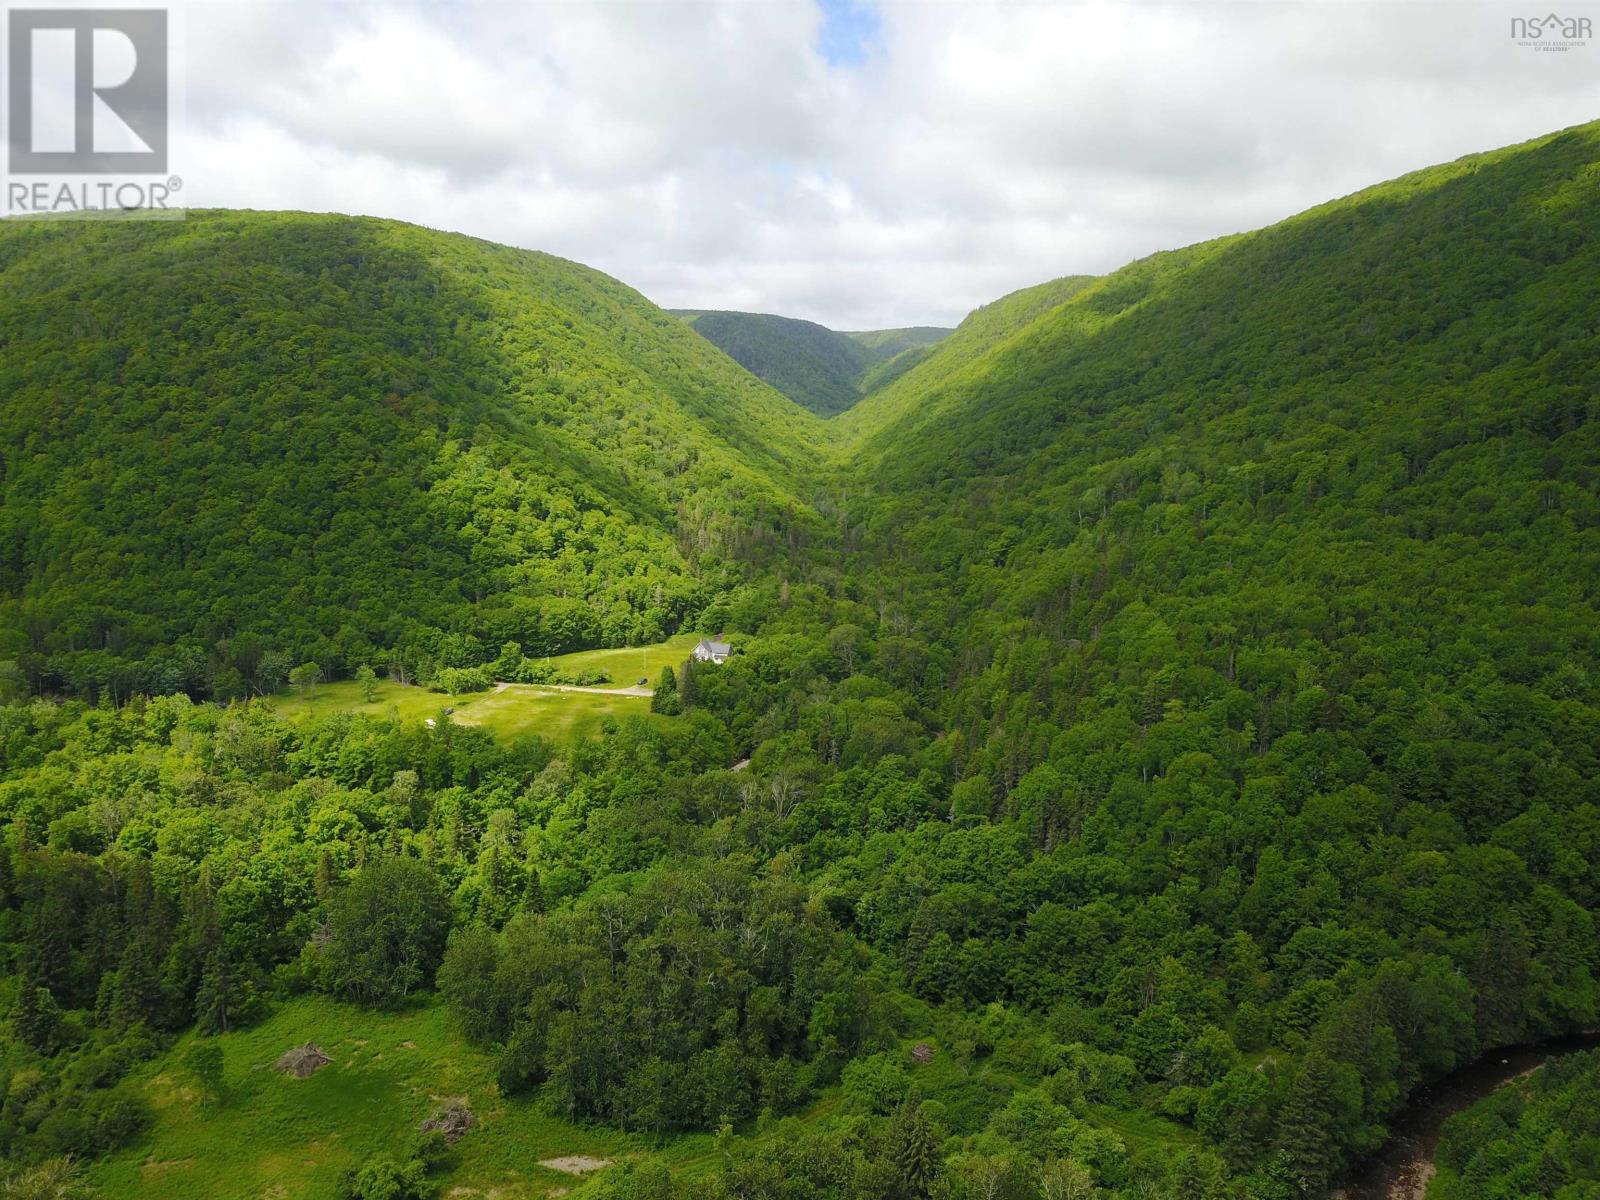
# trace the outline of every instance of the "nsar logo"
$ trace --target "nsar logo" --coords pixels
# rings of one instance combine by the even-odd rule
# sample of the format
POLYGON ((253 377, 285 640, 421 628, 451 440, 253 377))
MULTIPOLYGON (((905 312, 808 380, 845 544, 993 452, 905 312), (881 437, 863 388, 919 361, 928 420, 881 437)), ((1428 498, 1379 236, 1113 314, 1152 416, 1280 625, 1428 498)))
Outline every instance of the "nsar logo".
POLYGON ((1521 45, 1540 50, 1561 52, 1585 46, 1593 35, 1591 17, 1563 17, 1554 13, 1540 17, 1516 17, 1511 20, 1511 37, 1521 45))

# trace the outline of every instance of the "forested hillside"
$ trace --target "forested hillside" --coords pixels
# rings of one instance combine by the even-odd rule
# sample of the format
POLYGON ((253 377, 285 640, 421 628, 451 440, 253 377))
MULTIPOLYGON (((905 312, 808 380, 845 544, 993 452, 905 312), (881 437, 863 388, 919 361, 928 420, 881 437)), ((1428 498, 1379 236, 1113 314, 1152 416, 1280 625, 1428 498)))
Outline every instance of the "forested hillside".
POLYGON ((817 415, 830 417, 850 409, 864 395, 884 386, 914 365, 951 331, 927 326, 888 330, 839 333, 812 322, 772 315, 722 311, 678 310, 696 331, 754 374, 817 415))
POLYGON ((863 331, 848 331, 844 335, 878 355, 889 357, 895 357, 908 350, 923 348, 934 345, 950 335, 951 329, 932 326, 914 326, 894 329, 863 331))
POLYGON ((281 686, 286 665, 311 659, 337 674, 373 659, 407 673, 487 662, 509 640, 535 654, 652 640, 678 628, 745 567, 789 553, 808 532, 798 473, 816 436, 813 419, 755 381, 625 286, 571 262, 391 223, 293 214, 193 214, 186 222, 20 223, 0 225, 0 404, 7 433, 0 457, 0 656, 18 662, 30 688, 125 697, 180 689, 227 698, 281 686))
MULTIPOLYGON (((693 605, 736 633, 730 659, 662 671, 651 714, 567 743, 360 715, 291 723, 266 703, 41 698, 0 708, 0 922, 10 1018, 0 1057, 0 1157, 45 1172, 71 1154, 116 1196, 258 1194, 293 1160, 310 1195, 371 1200, 474 1192, 603 1200, 1288 1200, 1326 1195, 1416 1087, 1487 1050, 1600 1024, 1600 290, 1600 125, 1410 175, 1262 230, 1019 292, 979 311, 896 380, 824 427, 619 288, 570 265, 447 239, 462 276, 504 267, 507 293, 468 290, 451 328, 503 330, 476 391, 487 432, 459 440, 517 488, 527 463, 563 462, 547 487, 593 488, 650 563, 665 540, 693 605), (344 1144, 286 1122, 251 1130, 253 1097, 291 1106, 238 1030, 311 995, 421 1025, 442 1007, 483 1073, 468 1090, 490 1115, 452 1150, 416 1133, 441 1095, 424 1074, 380 1106, 353 1058, 318 1075, 360 1097, 344 1144), (583 1183, 527 1164, 507 1113, 627 1139, 626 1160, 583 1183), (578 363, 581 347, 628 350, 562 410, 528 398, 526 362, 578 363), (620 379, 652 401, 639 419, 704 439, 680 473, 619 432, 642 409, 610 402, 620 379), (199 1089, 238 1136, 226 1168, 176 1148, 195 1118, 180 1089, 199 1089), (571 307, 529 332, 519 317, 533 271, 571 307), (518 442, 497 379, 541 415, 518 442), (716 512, 727 537, 706 542, 694 512, 716 512)), ((218 401, 257 353, 280 375, 299 352, 226 309, 213 322, 233 376, 101 355, 77 275, 102 237, 178 247, 177 233, 32 229, 0 238, 54 326, 8 300, 4 370, 32 386, 27 455, 6 450, 7 587, 30 664, 77 652, 106 600, 156 561, 177 581, 134 613, 222 613, 253 584, 196 590, 198 510, 171 522, 133 484, 68 456, 94 442, 76 395, 107 425, 143 391, 182 386, 201 422, 157 442, 164 456, 213 453, 212 420, 298 451, 299 438, 218 401)), ((1585 1102, 1587 1082, 1564 1076, 1530 1114, 1491 1113, 1502 1149, 1449 1151, 1460 1179, 1582 1185, 1584 1145, 1550 1146, 1543 1112, 1585 1102)), ((434 477, 373 511, 370 586, 405 621, 461 582, 402 553, 454 476, 434 477)), ((610 558, 557 557, 461 604, 546 616, 563 582, 591 607, 623 578, 610 558)), ((381 405, 439 465, 453 427, 416 387, 381 405)), ((358 462, 334 496, 411 458, 321 424, 358 462)), ((264 618, 334 639, 345 616, 270 596, 264 618)), ((291 512, 334 505, 307 466, 269 495, 291 512)), ((252 529, 251 548, 288 586, 308 560, 252 529)), ((348 227, 287 218, 282 255, 348 227)), ((166 325, 140 316, 140 337, 179 337, 193 319, 181 304, 166 325)), ((436 358, 399 333, 399 356, 426 380, 436 358)), ((374 283, 365 256, 339 277, 358 292, 374 283)), ((200 271, 219 305, 235 275, 200 271)), ((378 245, 416 231, 354 226, 378 245)))
MULTIPOLYGON (((979 345, 960 331, 910 374, 844 419, 861 439, 852 486, 869 494, 836 514, 848 543, 832 602, 811 627, 851 646, 854 673, 900 690, 936 734, 919 759, 951 786, 943 823, 885 836, 864 806, 796 807, 822 887, 838 889, 866 940, 899 958, 912 989, 929 998, 1039 1013, 1055 1037, 1126 1055, 1161 1096, 1147 1101, 1203 1134, 1253 1187, 1315 1193, 1382 1138, 1384 1117, 1415 1082, 1489 1047, 1594 1024, 1600 728, 1600 311, 1591 282, 1600 270, 1600 146, 1593 126, 1404 178, 1263 231, 1133 263, 979 345), (1231 1066, 1188 1073, 1220 1043, 1231 1066)), ((790 721, 824 759, 847 742, 798 705, 790 721)))
POLYGON ((929 326, 918 326, 898 329, 850 332, 845 335, 868 348, 875 357, 857 379, 857 391, 864 396, 887 386, 929 355, 934 347, 950 335, 954 330, 929 326))

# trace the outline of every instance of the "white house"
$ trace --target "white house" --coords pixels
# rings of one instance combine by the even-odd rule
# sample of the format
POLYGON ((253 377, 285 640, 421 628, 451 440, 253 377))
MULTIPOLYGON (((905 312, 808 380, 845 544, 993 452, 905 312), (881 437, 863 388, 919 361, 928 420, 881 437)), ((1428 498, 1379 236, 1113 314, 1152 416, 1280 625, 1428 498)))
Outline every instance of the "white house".
POLYGON ((698 661, 721 664, 731 654, 731 645, 727 642, 704 639, 697 644, 692 653, 692 657, 698 661))

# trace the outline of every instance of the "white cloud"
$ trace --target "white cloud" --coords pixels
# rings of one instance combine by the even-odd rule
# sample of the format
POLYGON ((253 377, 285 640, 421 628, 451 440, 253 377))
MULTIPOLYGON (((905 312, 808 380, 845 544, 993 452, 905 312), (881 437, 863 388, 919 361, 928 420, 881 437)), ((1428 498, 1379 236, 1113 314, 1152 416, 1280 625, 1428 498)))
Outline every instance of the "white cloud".
POLYGON ((1066 273, 1107 270, 1148 252, 1259 225, 1403 171, 1600 117, 1600 42, 1568 54, 1534 54, 1512 43, 1508 5, 1441 3, 972 3, 888 0, 858 61, 830 66, 818 46, 823 12, 808 0, 547 0, 535 3, 196 4, 189 12, 189 203, 331 210, 396 217, 569 256, 607 270, 667 306, 736 307, 811 317, 843 329, 951 321, 1005 291, 1066 273))

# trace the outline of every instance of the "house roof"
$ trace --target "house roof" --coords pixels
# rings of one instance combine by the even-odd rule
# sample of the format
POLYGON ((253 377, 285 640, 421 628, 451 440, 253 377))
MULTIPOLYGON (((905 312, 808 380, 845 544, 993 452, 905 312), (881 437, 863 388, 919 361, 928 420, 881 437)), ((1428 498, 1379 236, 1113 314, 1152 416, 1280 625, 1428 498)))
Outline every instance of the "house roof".
POLYGON ((703 647, 711 653, 722 655, 728 655, 731 651, 731 645, 727 642, 714 641, 709 639, 702 639, 697 648, 703 647))

